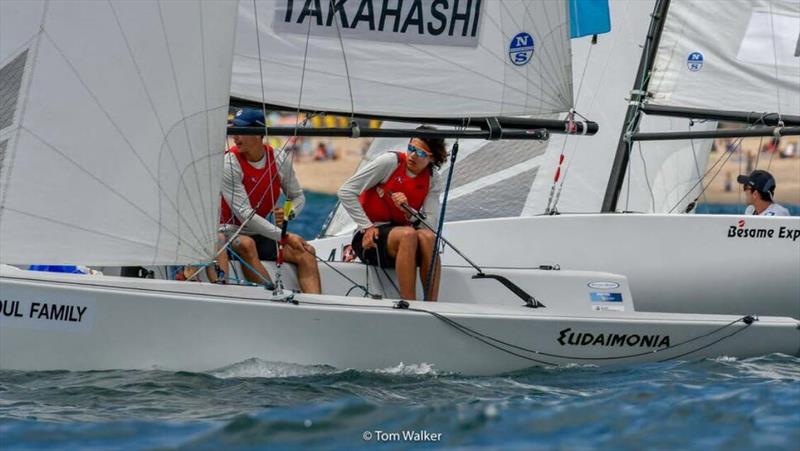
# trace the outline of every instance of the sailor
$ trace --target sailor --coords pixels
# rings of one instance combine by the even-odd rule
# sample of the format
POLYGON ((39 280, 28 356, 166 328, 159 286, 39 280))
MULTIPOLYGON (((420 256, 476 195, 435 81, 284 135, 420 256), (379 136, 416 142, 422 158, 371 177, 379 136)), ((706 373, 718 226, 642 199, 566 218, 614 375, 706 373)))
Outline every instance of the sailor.
POLYGON ((746 199, 748 205, 744 214, 751 215, 774 216, 790 216, 789 211, 784 207, 774 202, 773 199, 776 183, 774 178, 769 172, 762 170, 754 170, 748 175, 739 175, 737 178, 738 183, 742 184, 746 199))
MULTIPOLYGON (((222 194, 220 217, 221 230, 227 238, 238 229, 242 222, 250 218, 239 236, 235 237, 231 243, 232 250, 244 260, 243 271, 246 279, 255 283, 263 283, 270 278, 261 261, 276 261, 278 253, 278 242, 281 238, 281 225, 285 219, 283 209, 276 205, 282 191, 293 204, 294 214, 299 214, 305 202, 305 198, 292 166, 290 158, 277 158, 272 147, 263 143, 264 136, 233 135, 234 144, 225 155, 221 190, 222 194), (269 222, 266 218, 272 212, 276 225, 269 222)), ((297 265, 299 285, 304 293, 321 293, 319 269, 317 265, 314 248, 296 234, 288 233, 284 241, 284 260, 297 265)), ((237 112, 232 122, 232 126, 251 127, 265 127, 265 120, 262 110, 244 109, 237 112)), ((219 257, 220 266, 226 269, 227 263, 224 252, 219 257)))
MULTIPOLYGON (((342 205, 358 226, 352 241, 352 248, 357 256, 365 263, 384 268, 396 268, 400 297, 406 300, 416 300, 416 267, 420 268, 420 277, 424 288, 428 286, 427 280, 433 253, 435 235, 430 230, 413 225, 414 221, 403 208, 403 204, 424 214, 429 224, 438 224, 440 180, 437 170, 446 161, 447 153, 443 138, 413 138, 408 142, 406 151, 384 153, 357 171, 337 192, 342 205)), ((429 300, 437 300, 440 266, 437 262, 430 286, 429 300)), ((437 130, 428 126, 421 126, 417 130, 437 130)))

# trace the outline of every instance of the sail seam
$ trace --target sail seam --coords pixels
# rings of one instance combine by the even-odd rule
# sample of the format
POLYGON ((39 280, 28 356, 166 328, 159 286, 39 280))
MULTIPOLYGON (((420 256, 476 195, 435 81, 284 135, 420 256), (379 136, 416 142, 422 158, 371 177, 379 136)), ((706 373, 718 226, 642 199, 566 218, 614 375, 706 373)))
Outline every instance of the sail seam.
MULTIPOLYGON (((128 55, 134 68, 141 87, 145 93, 148 102, 161 132, 162 136, 162 144, 160 149, 156 175, 154 175, 154 180, 159 190, 164 196, 173 209, 183 221, 189 224, 189 222, 178 207, 167 194, 160 183, 161 163, 161 154, 166 146, 176 171, 180 169, 173 149, 168 138, 168 132, 165 130, 163 122, 153 100, 153 97, 145 82, 139 65, 135 57, 127 35, 123 27, 113 3, 109 0, 108 3, 117 24, 117 27, 128 51, 128 55)), ((160 225, 163 215, 162 196, 158 196, 158 220, 160 225)), ((199 225, 201 222, 196 209, 192 203, 190 203, 195 220, 199 225)), ((156 240, 156 247, 160 246, 161 234, 159 230, 156 240)), ((190 226, 190 231, 195 239, 200 241, 194 230, 190 226)), ((188 187, 184 185, 184 190, 189 198, 191 196, 188 187)), ((170 133, 175 127, 177 123, 170 127, 170 133)), ((176 192, 176 200, 180 194, 176 192)))
MULTIPOLYGON (((20 130, 24 130, 43 144, 48 148, 59 155, 67 161, 87 175, 109 191, 124 201, 147 218, 170 233, 177 238, 178 236, 175 232, 161 224, 154 218, 148 214, 146 210, 137 205, 123 194, 119 192, 112 186, 108 184, 104 181, 78 163, 73 160, 65 153, 55 146, 51 144, 33 131, 21 125, 20 130)), ((193 250, 198 251, 195 247, 193 250)))
MULTIPOLYGON (((166 45, 165 46, 169 59, 170 70, 172 77, 178 104, 181 114, 184 119, 181 123, 183 124, 183 128, 189 152, 193 161, 196 161, 193 144, 189 133, 185 118, 186 114, 184 107, 176 72, 169 39, 164 21, 164 17, 161 2, 158 6, 159 19, 161 27, 161 31, 166 45)), ((193 165, 195 182, 197 189, 197 193, 202 193, 199 182, 199 174, 193 165)), ((200 208, 204 211, 210 211, 206 208, 204 196, 200 195, 200 208)), ((193 206, 193 197, 189 196, 187 200, 193 206)), ((179 248, 181 243, 180 237, 178 235, 178 244, 177 248, 179 248)))
MULTIPOLYGON (((209 93, 207 79, 205 32, 204 20, 205 16, 203 10, 204 2, 201 1, 197 4, 199 16, 200 48, 201 64, 202 69, 203 101, 205 123, 206 141, 206 158, 209 162, 212 155, 211 128, 208 105, 209 101, 209 93)), ((208 230, 212 232, 208 237, 208 252, 209 258, 214 252, 214 248, 216 240, 216 233, 213 233, 218 227, 214 225, 219 220, 209 213, 205 218, 208 222, 206 223, 208 230)), ((214 210, 215 200, 215 194, 212 189, 214 174, 211 173, 211 165, 209 165, 208 176, 208 186, 209 191, 207 194, 212 211, 214 210)))
MULTIPOLYGON (((56 43, 52 36, 47 33, 47 31, 43 31, 43 36, 46 37, 68 66, 94 102, 96 106, 100 109, 113 127, 139 162, 144 170, 150 177, 160 192, 166 194, 155 175, 151 171, 125 134, 111 116, 109 112, 104 108, 100 101, 86 83, 77 70, 56 43)), ((185 123, 185 118, 182 111, 183 119, 175 124, 185 123)), ((35 136, 36 136, 31 130, 25 129, 35 136)), ((176 234, 176 238, 180 237, 176 234)))

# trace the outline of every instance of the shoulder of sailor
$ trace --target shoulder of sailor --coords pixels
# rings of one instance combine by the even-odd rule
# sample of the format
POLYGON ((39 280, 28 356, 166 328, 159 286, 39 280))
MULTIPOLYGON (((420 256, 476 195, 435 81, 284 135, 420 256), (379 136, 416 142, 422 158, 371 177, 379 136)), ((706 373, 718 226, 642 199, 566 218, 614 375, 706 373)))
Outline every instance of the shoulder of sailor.
POLYGON ((790 216, 788 209, 787 209, 781 205, 776 203, 771 203, 765 210, 761 215, 770 216, 790 216))
POLYGON ((223 169, 226 176, 232 172, 241 175, 242 169, 238 159, 234 154, 230 152, 226 152, 223 165, 223 169))

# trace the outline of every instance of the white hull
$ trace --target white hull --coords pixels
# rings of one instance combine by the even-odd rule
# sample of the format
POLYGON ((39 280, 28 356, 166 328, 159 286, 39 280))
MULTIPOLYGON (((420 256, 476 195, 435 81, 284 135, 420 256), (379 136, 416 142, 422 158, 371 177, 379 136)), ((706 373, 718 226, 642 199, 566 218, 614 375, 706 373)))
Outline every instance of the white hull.
MULTIPOLYGON (((495 219, 449 223, 445 228, 445 237, 480 266, 526 268, 558 264, 563 270, 607 271, 627 276, 638 311, 745 315, 754 314, 800 318, 800 218, 720 215, 567 214, 563 215, 495 219), (739 221, 744 221, 744 228, 771 231, 772 237, 744 238, 728 236, 732 229, 739 230, 739 221), (791 232, 796 239, 779 236, 791 232)), ((335 259, 341 259, 341 248, 351 240, 350 235, 316 240, 313 244, 321 257, 326 258, 335 250, 335 259)), ((442 256, 443 264, 466 266, 465 261, 446 247, 442 256)))
MULTIPOLYGON (((5 301, 6 313, 0 316, 0 369, 37 370, 144 369, 209 370, 250 358, 301 364, 328 365, 338 368, 379 369, 404 364, 430 364, 437 370, 472 374, 496 374, 544 364, 630 364, 676 358, 687 359, 722 356, 747 357, 779 352, 793 354, 800 352, 800 324, 795 319, 764 317, 747 326, 734 316, 636 313, 628 296, 624 311, 597 311, 581 307, 584 299, 550 299, 547 309, 528 309, 503 290, 495 289, 494 306, 451 302, 412 303, 412 307, 439 313, 486 336, 540 352, 536 354, 494 343, 525 358, 499 350, 459 331, 428 313, 394 309, 391 300, 298 295, 299 305, 264 300, 269 293, 260 288, 107 277, 98 278, 1 269, 0 298, 5 301), (61 319, 40 318, 43 304, 74 307, 56 313, 61 319)), ((619 291, 629 296, 624 284, 619 291)))

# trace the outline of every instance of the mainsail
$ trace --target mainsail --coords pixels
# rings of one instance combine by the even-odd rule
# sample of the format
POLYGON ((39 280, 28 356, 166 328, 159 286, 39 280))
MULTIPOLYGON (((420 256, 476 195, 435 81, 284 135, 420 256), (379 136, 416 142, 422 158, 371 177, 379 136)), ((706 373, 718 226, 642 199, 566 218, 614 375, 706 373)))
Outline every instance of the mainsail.
POLYGON ((0 2, 0 238, 0 263, 17 263, 118 265, 129 264, 159 264, 208 261, 214 250, 222 154, 225 148, 225 122, 229 99, 230 71, 237 9, 235 3, 223 0, 171 1, 4 1, 0 2))
POLYGON ((520 0, 466 0, 447 2, 436 0, 392 1, 375 0, 259 0, 241 2, 231 92, 233 97, 294 109, 401 117, 459 118, 483 116, 542 114, 567 111, 573 103, 567 3, 563 1, 532 2, 520 0))
POLYGON ((800 2, 793 0, 673 0, 670 4, 650 83, 651 104, 657 105, 707 109, 780 113, 794 115, 800 114, 800 15, 800 2))

